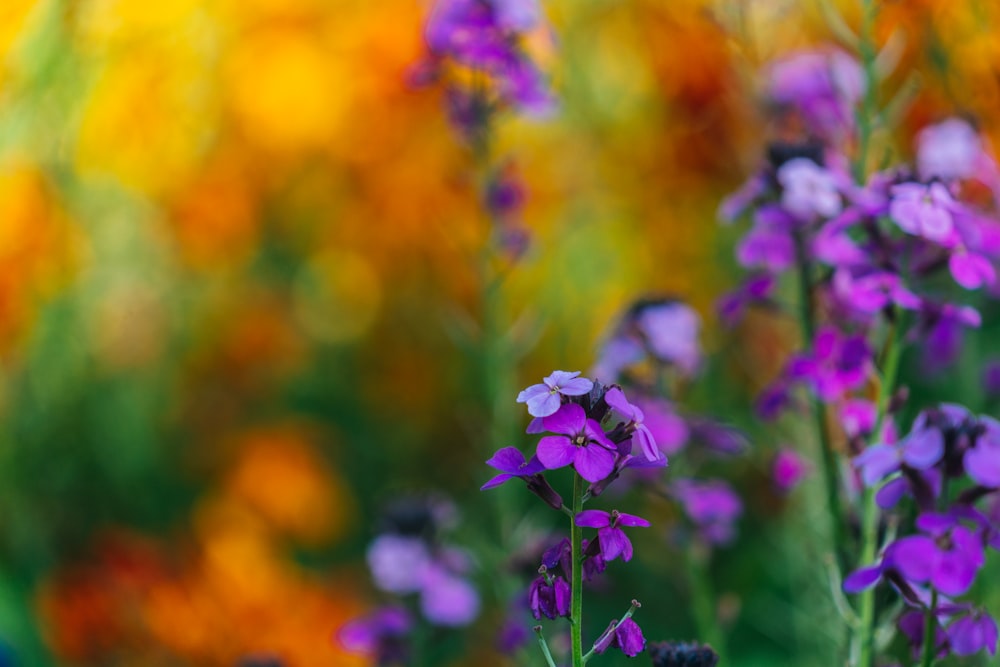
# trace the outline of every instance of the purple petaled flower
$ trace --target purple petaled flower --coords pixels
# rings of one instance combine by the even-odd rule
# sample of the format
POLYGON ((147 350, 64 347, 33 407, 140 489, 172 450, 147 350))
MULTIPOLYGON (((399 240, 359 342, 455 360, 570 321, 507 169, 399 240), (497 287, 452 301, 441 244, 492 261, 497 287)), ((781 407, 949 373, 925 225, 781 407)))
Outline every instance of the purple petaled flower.
POLYGON ((849 399, 841 405, 840 412, 841 424, 848 437, 852 438, 869 434, 874 430, 877 419, 877 407, 873 402, 863 399, 849 399))
POLYGON ((742 319, 748 307, 757 304, 765 303, 770 298, 776 284, 774 276, 767 274, 761 274, 748 278, 736 289, 722 296, 717 303, 717 311, 726 326, 733 327, 742 319))
POLYGON ((421 587, 420 606, 422 614, 431 624, 449 627, 459 627, 468 625, 478 616, 480 605, 480 598, 475 588, 466 580, 451 573, 439 566, 433 565, 425 570, 421 587))
POLYGON ((668 456, 684 448, 688 441, 690 434, 690 430, 684 418, 677 414, 669 402, 662 399, 640 399, 638 402, 643 411, 644 417, 643 423, 649 430, 659 450, 668 456))
POLYGON ((940 461, 945 451, 944 436, 938 428, 917 422, 913 431, 896 444, 874 444, 852 460, 854 465, 860 469, 864 483, 868 486, 875 486, 889 475, 899 470, 904 463, 914 470, 927 470, 940 461))
POLYGON ((799 355, 790 361, 788 373, 790 379, 808 381, 816 395, 824 401, 831 401, 840 397, 850 390, 861 386, 867 378, 872 365, 871 350, 864 336, 843 336, 833 327, 823 327, 817 332, 813 345, 812 353, 799 355))
POLYGON ((619 333, 606 341, 602 347, 597 361, 589 375, 606 382, 612 382, 618 379, 624 369, 643 360, 646 355, 642 342, 635 336, 619 333))
POLYGON ((984 150, 982 140, 974 128, 967 121, 957 118, 949 118, 939 123, 923 128, 917 136, 917 165, 920 178, 928 181, 934 178, 946 180, 957 180, 971 178, 982 173, 990 161, 984 150))
POLYGON ((519 403, 526 403, 530 414, 535 417, 545 417, 556 413, 562 403, 562 396, 578 396, 588 394, 593 387, 593 382, 586 378, 578 377, 581 372, 554 371, 551 375, 543 379, 543 383, 533 385, 520 392, 516 400, 519 403))
POLYGON ((674 482, 673 493, 681 503, 686 514, 699 528, 703 537, 711 544, 724 545, 733 539, 735 532, 733 523, 742 513, 743 507, 739 497, 726 483, 718 480, 702 481, 679 479, 674 482))
POLYGON ((512 478, 526 478, 543 471, 545 467, 535 455, 527 462, 522 452, 514 447, 506 447, 497 451, 486 463, 501 473, 495 476, 482 486, 481 490, 497 487, 512 478))
POLYGON ((938 181, 927 185, 916 183, 904 183, 893 187, 889 211, 890 218, 906 233, 926 239, 947 248, 954 247, 960 240, 955 228, 953 214, 956 204, 946 186, 938 181))
POLYGON ((905 287, 899 275, 886 271, 875 271, 858 275, 847 268, 838 268, 834 273, 832 283, 833 294, 841 308, 866 320, 892 304, 908 310, 917 310, 923 303, 920 298, 905 287))
POLYGON ((829 171, 807 158, 795 158, 782 165, 778 170, 776 176, 782 187, 781 201, 784 208, 802 222, 811 222, 821 218, 830 218, 838 214, 842 209, 841 195, 836 177, 829 171))
POLYGON ((700 317, 694 309, 683 303, 675 301, 665 301, 646 305, 636 314, 635 323, 644 336, 650 351, 658 360, 674 365, 687 374, 695 373, 700 362, 701 354, 699 341, 700 317))
POLYGON ((775 457, 773 465, 773 480, 778 489, 783 492, 791 491, 807 476, 812 472, 812 465, 793 449, 780 449, 775 457))
POLYGON ((604 400, 616 412, 628 420, 628 427, 633 429, 633 439, 638 442, 642 452, 648 461, 658 461, 665 458, 658 448, 653 434, 648 427, 644 425, 644 413, 639 407, 629 402, 619 387, 613 387, 605 393, 604 400))
POLYGON ((650 523, 640 517, 616 511, 610 513, 598 510, 586 510, 576 515, 575 522, 577 526, 597 528, 600 552, 605 561, 611 561, 621 556, 624 562, 631 560, 633 553, 632 544, 624 532, 619 526, 638 527, 649 527, 650 523))
POLYGON ((567 581, 560 575, 553 576, 539 575, 532 583, 529 589, 529 607, 535 619, 539 619, 543 616, 552 619, 562 616, 570 616, 571 589, 567 581))
POLYGON ((961 617, 954 621, 947 627, 946 632, 952 652, 960 656, 974 655, 984 649, 992 656, 996 654, 998 639, 998 629, 996 621, 986 611, 979 611, 961 617))
POLYGON ((908 581, 919 584, 929 583, 937 590, 947 595, 959 595, 965 593, 971 586, 979 569, 985 561, 982 539, 950 516, 925 512, 917 518, 917 527, 925 534, 904 537, 894 541, 886 557, 891 559, 892 566, 908 581))
POLYGON ((779 213, 788 216, 783 210, 775 206, 769 207, 765 206, 757 211, 757 218, 753 227, 741 240, 736 249, 737 262, 745 268, 759 268, 772 273, 781 273, 794 265, 796 257, 796 246, 789 227, 795 220, 781 221, 779 213))
POLYGON ((971 251, 960 245, 951 255, 948 262, 949 271, 956 283, 965 288, 971 290, 977 289, 985 285, 993 285, 996 280, 996 270, 988 258, 980 254, 971 251))
POLYGON ((415 537, 392 534, 384 534, 375 538, 367 550, 367 562, 375 584, 379 589, 390 593, 405 594, 418 591, 422 588, 424 574, 432 560, 425 541, 419 537, 415 537))
POLYGON ((536 450, 538 458, 547 469, 556 469, 572 465, 583 478, 590 482, 598 482, 610 475, 614 468, 617 449, 616 445, 608 439, 598 423, 586 417, 586 413, 580 405, 570 403, 562 406, 557 413, 543 418, 543 425, 546 430, 560 435, 543 437, 539 442, 536 450))
POLYGON ((645 650, 646 642, 639 625, 629 616, 621 622, 613 621, 605 631, 594 644, 594 653, 603 654, 608 648, 617 647, 627 656, 634 657, 645 650))
POLYGON ((389 664, 405 662, 408 653, 406 639, 413 627, 413 620, 409 613, 401 607, 384 607, 365 617, 353 620, 341 627, 337 633, 338 642, 348 651, 372 655, 378 664, 389 664))
POLYGON ((966 473, 973 481, 987 488, 995 488, 1000 487, 1000 422, 988 416, 981 416, 978 420, 978 428, 982 431, 975 440, 975 444, 964 453, 963 464, 966 473))
POLYGON ((768 87, 771 98, 781 105, 793 108, 803 120, 811 133, 832 142, 842 138, 845 132, 853 127, 854 107, 867 88, 863 69, 855 58, 837 49, 795 52, 781 60, 771 64, 767 73, 768 87))

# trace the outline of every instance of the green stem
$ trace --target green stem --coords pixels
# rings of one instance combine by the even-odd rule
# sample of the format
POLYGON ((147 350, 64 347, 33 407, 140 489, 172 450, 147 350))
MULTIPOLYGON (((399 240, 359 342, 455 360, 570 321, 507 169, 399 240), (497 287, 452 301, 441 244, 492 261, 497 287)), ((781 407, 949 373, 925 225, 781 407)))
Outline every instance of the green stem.
POLYGON ((581 512, 583 507, 583 479, 574 471, 573 508, 574 518, 571 522, 571 545, 572 567, 571 598, 571 639, 572 667, 580 667, 584 666, 582 643, 582 567, 583 563, 582 542, 582 529, 575 523, 575 516, 581 512))
POLYGON ((694 542, 688 552, 688 566, 690 578, 693 610, 699 639, 711 645, 719 657, 719 664, 727 665, 726 653, 723 634, 720 627, 716 611, 715 596, 708 570, 708 550, 701 544, 694 542))
MULTIPOLYGON (((846 564, 846 533, 843 506, 841 500, 837 458, 833 447, 824 405, 814 394, 810 393, 809 402, 820 446, 821 466, 830 522, 830 538, 839 576, 844 571, 846 564)), ((815 336, 816 326, 816 315, 812 289, 811 266, 809 262, 804 239, 797 233, 795 239, 800 291, 800 322, 806 350, 811 346, 815 336)))
POLYGON ((533 628, 537 636, 540 648, 546 660, 547 667, 557 667, 546 641, 542 633, 542 626, 538 625, 533 628))
MULTIPOLYGON (((881 437, 882 428, 887 416, 898 373, 902 350, 902 343, 900 335, 899 310, 894 310, 891 314, 889 331, 884 350, 882 375, 877 400, 877 416, 875 426, 871 436, 874 443, 881 437)), ((869 588, 860 594, 859 608, 860 626, 859 667, 872 667, 874 663, 875 607, 874 588, 869 588)), ((877 489, 865 487, 862 499, 862 540, 859 564, 866 565, 873 563, 877 553, 878 509, 875 499, 877 489)))
POLYGON ((929 667, 933 664, 936 652, 936 621, 937 591, 932 588, 930 604, 925 613, 924 638, 922 654, 921 667, 929 667))
POLYGON ((874 22, 876 10, 875 0, 861 0, 862 18, 858 43, 858 47, 867 86, 857 118, 858 132, 858 147, 853 166, 854 175, 857 181, 863 184, 867 176, 867 166, 872 134, 877 115, 877 86, 875 66, 876 55, 874 36, 874 22))

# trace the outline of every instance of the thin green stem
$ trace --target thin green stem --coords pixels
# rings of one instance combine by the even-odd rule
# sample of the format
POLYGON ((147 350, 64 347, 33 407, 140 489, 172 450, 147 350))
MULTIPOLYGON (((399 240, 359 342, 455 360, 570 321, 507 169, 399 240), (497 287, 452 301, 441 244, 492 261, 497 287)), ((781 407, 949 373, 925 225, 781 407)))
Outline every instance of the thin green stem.
POLYGON ((582 529, 576 524, 575 516, 582 511, 584 490, 582 477, 574 471, 573 508, 574 519, 571 520, 571 546, 572 568, 571 597, 571 639, 572 667, 580 667, 584 666, 582 643, 582 580, 582 567, 583 563, 582 542, 582 529))
POLYGON ((557 667, 546 641, 542 633, 542 626, 538 625, 533 628, 537 636, 540 648, 546 660, 547 667, 557 667))
POLYGON ((936 590, 932 588, 930 604, 926 610, 925 615, 924 634, 922 654, 921 667, 932 667, 936 653, 936 611, 938 594, 936 590))
MULTIPOLYGON (((872 436, 873 442, 881 437, 882 428, 887 416, 898 373, 902 350, 900 314, 897 309, 891 313, 889 330, 883 353, 882 371, 877 399, 877 417, 872 436)), ((866 565, 874 562, 878 548, 878 508, 875 501, 876 489, 866 487, 862 499, 862 540, 859 564, 866 565)), ((874 664, 875 606, 874 589, 870 588, 860 594, 859 607, 860 624, 859 651, 859 667, 870 667, 874 664)))
POLYGON ((695 542, 688 551, 688 568, 691 585, 692 604, 698 636, 712 647, 719 656, 719 663, 723 665, 727 664, 724 635, 720 626, 716 609, 715 596, 708 570, 708 550, 702 545, 695 542))
MULTIPOLYGON (((811 392, 809 402, 820 447, 821 467, 830 523, 831 550, 834 554, 839 576, 841 577, 846 565, 846 529, 843 505, 841 499, 837 458, 833 448, 824 404, 811 392)), ((795 243, 799 278, 800 302, 800 325, 807 350, 812 344, 816 329, 816 311, 813 297, 812 270, 806 249, 805 242, 801 235, 795 234, 795 243)))
POLYGON ((858 146, 853 165, 854 177, 863 184, 867 176, 867 169, 872 135, 877 118, 877 74, 875 69, 876 51, 874 36, 874 25, 876 10, 876 0, 861 0, 862 17, 858 45, 859 52, 867 87, 857 116, 858 136, 858 146))

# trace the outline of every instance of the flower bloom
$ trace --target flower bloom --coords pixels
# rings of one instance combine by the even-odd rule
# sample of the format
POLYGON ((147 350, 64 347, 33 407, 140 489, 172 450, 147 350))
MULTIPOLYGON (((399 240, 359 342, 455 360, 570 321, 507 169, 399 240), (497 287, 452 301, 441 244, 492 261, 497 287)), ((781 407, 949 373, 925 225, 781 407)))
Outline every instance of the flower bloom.
POLYGON ((613 387, 605 393, 604 399, 612 409, 629 420, 628 425, 633 428, 633 439, 637 441, 643 453, 648 461, 657 461, 664 458, 657 446, 654 436, 648 427, 644 425, 644 415, 642 410, 637 406, 629 402, 620 388, 613 387))
POLYGON ((599 510, 586 510, 576 515, 575 520, 577 526, 597 528, 600 552, 605 561, 610 561, 621 556, 623 561, 630 561, 633 555, 633 548, 631 542, 619 526, 638 527, 649 527, 651 523, 640 517, 616 511, 610 513, 599 510))
POLYGON ((788 375, 793 379, 809 381, 816 395, 822 400, 829 401, 839 398, 847 391, 861 386, 866 379, 871 366, 871 350, 864 336, 844 336, 832 327, 824 327, 817 332, 813 345, 812 354, 800 354, 790 362, 788 375))
POLYGON ((407 655, 405 639, 412 629, 414 624, 411 615, 404 608, 391 606, 379 609, 371 615, 351 621, 341 627, 337 634, 337 638, 342 646, 349 651, 372 655, 380 665, 406 661, 407 655))
POLYGON ((531 582, 529 589, 529 607, 533 616, 537 620, 544 616, 550 619, 554 619, 561 616, 570 616, 571 589, 567 581, 560 575, 548 577, 541 575, 531 582))
POLYGON ((527 404, 529 414, 535 417, 546 417, 555 413, 562 403, 562 396, 578 396, 587 394, 593 387, 593 382, 586 378, 579 378, 580 372, 555 371, 550 375, 543 379, 543 383, 533 385, 520 392, 517 398, 517 402, 527 404))
POLYGON ((929 185, 914 183, 900 184, 892 188, 892 198, 889 208, 889 215, 899 228, 911 235, 918 236, 937 243, 945 247, 953 247, 958 241, 954 226, 952 211, 955 205, 954 199, 943 184, 936 182, 929 185))
POLYGON ((523 453, 514 447, 506 447, 497 451, 486 463, 501 473, 492 478, 480 488, 484 490, 496 487, 515 477, 526 478, 541 472, 546 467, 538 460, 537 456, 533 456, 530 461, 526 461, 523 453))
POLYGON ((977 612, 963 616, 949 625, 946 630, 951 650, 954 654, 961 656, 973 655, 984 649, 992 656, 996 654, 998 639, 998 629, 996 621, 986 612, 977 612))
POLYGON ((792 449, 781 449, 775 457, 772 470, 774 482, 778 489, 785 492, 792 490, 811 472, 812 468, 808 461, 792 449))
POLYGON ((620 622, 612 621, 610 625, 594 644, 594 653, 603 654, 608 648, 617 647, 627 656, 634 657, 645 649, 646 641, 639 626, 630 616, 620 622))
POLYGON ((777 172, 777 179, 782 187, 781 201, 784 208, 802 222, 810 222, 820 218, 831 218, 842 211, 842 202, 836 179, 832 173, 807 158, 794 158, 781 166, 777 172))
POLYGON ((562 406, 555 414, 543 418, 543 425, 546 430, 560 435, 545 436, 539 441, 536 452, 539 460, 547 469, 555 469, 572 465, 583 478, 591 482, 598 482, 610 475, 614 468, 617 449, 616 445, 608 439, 597 422, 587 418, 584 409, 579 405, 570 403, 562 406))
POLYGON ((425 618, 433 624, 448 627, 459 627, 468 625, 477 617, 480 607, 480 600, 477 590, 467 581, 438 566, 431 566, 424 572, 420 602, 420 609, 425 618))
POLYGON ((742 514, 743 508, 740 498, 726 483, 717 480, 701 481, 682 479, 676 481, 673 486, 673 492, 682 505, 685 512, 694 524, 699 527, 703 537, 710 543, 721 545, 730 542, 734 535, 734 522, 742 514))

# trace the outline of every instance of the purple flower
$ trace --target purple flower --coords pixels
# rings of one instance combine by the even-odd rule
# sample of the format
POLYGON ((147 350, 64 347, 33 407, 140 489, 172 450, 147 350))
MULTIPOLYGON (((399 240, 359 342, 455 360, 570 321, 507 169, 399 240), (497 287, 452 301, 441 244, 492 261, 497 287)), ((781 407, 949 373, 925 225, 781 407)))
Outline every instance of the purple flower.
POLYGON ((742 514, 743 508, 742 503, 734 491, 724 482, 718 480, 702 481, 679 479, 673 484, 673 493, 683 506, 685 512, 692 522, 698 526, 704 538, 711 544, 725 545, 734 538, 734 522, 742 514))
POLYGON ((992 285, 996 280, 996 271, 992 264, 985 256, 969 251, 963 247, 958 247, 949 258, 949 271, 956 283, 967 289, 974 290, 986 285, 992 285))
POLYGON ((567 581, 561 576, 551 576, 541 575, 534 580, 529 588, 529 606, 534 618, 539 619, 544 616, 550 619, 570 615, 571 589, 567 581))
POLYGON ((667 301, 643 306, 635 318, 636 324, 644 336, 652 354, 663 362, 673 364, 689 375, 696 370, 700 362, 701 353, 699 341, 700 317, 694 309, 683 303, 675 301, 667 301))
POLYGON ((983 416, 978 419, 978 425, 982 432, 976 439, 974 446, 966 450, 963 459, 963 466, 966 472, 973 481, 985 487, 992 488, 1000 487, 1000 422, 990 417, 983 416))
POLYGON ((915 310, 921 306, 921 299, 905 287, 899 275, 885 271, 875 271, 864 274, 857 274, 846 268, 838 268, 834 273, 832 282, 833 294, 840 306, 849 313, 860 315, 863 320, 871 317, 891 305, 897 305, 904 309, 915 310))
POLYGON ((779 450, 775 457, 772 470, 774 482, 778 489, 784 492, 792 491, 812 470, 811 464, 795 451, 787 448, 779 450))
POLYGON ((992 656, 996 654, 998 638, 998 628, 995 620, 987 613, 981 611, 964 616, 954 621, 947 627, 946 631, 952 652, 957 655, 964 656, 972 655, 984 649, 992 656))
POLYGON ((749 268, 760 268, 773 273, 781 273, 794 265, 796 252, 794 241, 791 235, 787 231, 765 224, 757 223, 742 239, 737 248, 737 260, 742 267, 749 268))
POLYGON ((886 477, 899 470, 904 463, 914 470, 927 470, 941 460, 945 450, 944 437, 939 429, 932 427, 916 427, 904 439, 895 444, 876 444, 869 447, 861 454, 853 459, 853 464, 860 469, 863 481, 868 487, 875 486, 886 477))
POLYGON ((984 150, 982 140, 974 128, 967 122, 958 118, 949 118, 937 124, 928 126, 921 130, 917 137, 917 164, 920 177, 925 181, 936 177, 945 180, 956 180, 972 178, 987 168, 990 161, 984 150))
POLYGON ((628 426, 633 428, 633 439, 637 441, 643 453, 648 461, 658 461, 664 457, 658 448, 653 433, 643 424, 644 414, 639 407, 629 402, 619 387, 613 387, 606 392, 604 397, 607 404, 616 412, 628 420, 628 426))
POLYGON ((629 616, 621 622, 613 621, 605 631, 594 644, 594 653, 603 654, 608 648, 617 647, 627 656, 634 657, 645 650, 646 642, 639 625, 629 616))
POLYGON ((991 360, 984 368, 982 374, 982 383, 983 389, 987 396, 991 398, 997 398, 1000 394, 1000 360, 991 360))
POLYGON ((575 520, 577 526, 597 528, 600 551, 605 561, 611 561, 621 556, 624 562, 631 560, 633 553, 632 544, 624 532, 619 526, 638 527, 649 527, 650 523, 640 517, 616 511, 610 513, 598 510, 586 510, 576 515, 575 520))
POLYGON ((555 469, 572 465, 583 478, 590 482, 598 482, 611 474, 615 464, 616 445, 609 440, 597 422, 587 418, 584 409, 579 405, 571 403, 562 406, 558 412, 543 419, 544 429, 560 435, 542 437, 537 446, 537 457, 547 469, 555 469))
POLYGON ((559 410, 563 396, 578 396, 588 394, 593 387, 593 382, 586 378, 578 377, 581 372, 554 371, 551 375, 543 379, 543 383, 531 386, 520 392, 516 400, 519 403, 526 403, 530 414, 535 417, 546 417, 555 413, 559 410))
POLYGON ((917 527, 925 534, 903 537, 891 544, 891 553, 886 553, 893 566, 908 581, 919 584, 929 583, 937 590, 947 595, 961 595, 970 588, 979 569, 985 561, 981 538, 950 516, 931 513, 926 513, 917 518, 917 527))
POLYGON ((877 418, 877 408, 873 402, 863 399, 849 399, 840 406, 840 420, 846 434, 852 438, 869 434, 873 431, 877 418))
POLYGON ((825 401, 829 401, 839 398, 847 391, 861 386, 867 378, 871 365, 871 349, 863 336, 844 336, 831 327, 824 327, 817 332, 813 345, 812 353, 799 355, 790 362, 788 375, 791 379, 808 381, 819 398, 825 401))
POLYGON ((893 187, 889 211, 890 218, 906 233, 926 239, 947 248, 954 247, 959 240, 954 224, 953 213, 955 202, 947 188, 938 181, 927 185, 912 183, 904 183, 893 187))
POLYGON ((717 303, 717 309, 721 318, 726 326, 732 327, 739 323, 748 307, 756 304, 765 303, 770 298, 776 283, 774 276, 765 274, 749 277, 736 289, 722 296, 717 303))
POLYGON ((405 536, 393 534, 384 534, 375 538, 367 550, 367 562, 375 584, 379 589, 390 593, 405 594, 419 591, 423 584, 424 573, 431 563, 431 556, 424 540, 418 537, 405 536))
POLYGON ((434 625, 450 627, 461 627, 469 624, 477 617, 480 607, 480 598, 474 587, 467 581, 434 564, 425 570, 421 586, 420 609, 425 618, 434 625))
POLYGON ((841 196, 836 177, 829 171, 807 158, 795 158, 785 163, 778 169, 776 177, 782 188, 781 202, 786 210, 803 222, 810 222, 820 218, 830 218, 840 213, 842 206, 841 196))
POLYGON ((778 103, 795 109, 803 120, 811 133, 833 142, 842 137, 845 132, 853 127, 853 113, 854 107, 865 91, 866 83, 863 69, 853 57, 837 49, 795 52, 770 66, 767 75, 770 96, 778 103))
POLYGON ((625 334, 619 334, 612 337, 602 346, 598 360, 590 374, 594 377, 606 381, 614 381, 618 379, 624 369, 643 360, 647 354, 640 340, 633 336, 625 334))
POLYGON ((496 487, 515 477, 523 479, 541 472, 546 467, 538 460, 537 456, 533 456, 530 461, 526 461, 524 455, 516 447, 506 447, 497 451, 486 463, 502 473, 494 477, 480 488, 484 490, 496 487))
POLYGON ((413 628, 413 620, 409 613, 401 607, 384 607, 367 616, 350 621, 340 628, 336 636, 339 643, 347 650, 351 652, 371 655, 377 664, 405 663, 408 655, 407 637, 413 628))
POLYGON ((682 449, 686 444, 690 434, 690 430, 685 420, 674 411, 670 403, 662 399, 640 399, 639 404, 642 408, 644 416, 643 422, 650 432, 659 450, 668 456, 682 449))

